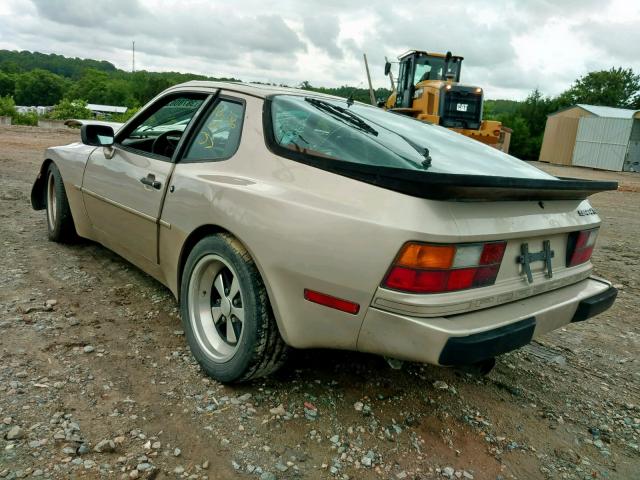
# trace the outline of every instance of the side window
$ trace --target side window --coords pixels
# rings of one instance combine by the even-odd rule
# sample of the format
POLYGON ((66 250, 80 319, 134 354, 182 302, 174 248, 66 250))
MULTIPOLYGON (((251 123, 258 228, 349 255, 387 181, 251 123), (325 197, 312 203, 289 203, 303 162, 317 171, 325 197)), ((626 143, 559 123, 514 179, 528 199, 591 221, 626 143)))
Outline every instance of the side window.
POLYGON ((182 94, 159 100, 159 106, 150 106, 150 114, 145 116, 125 134, 124 138, 119 139, 121 145, 144 152, 171 158, 184 131, 206 98, 207 95, 182 94))
POLYGON ((414 85, 422 81, 428 80, 432 80, 431 75, 432 68, 430 64, 426 61, 425 63, 416 63, 415 73, 414 78, 414 82, 413 80, 414 85))
POLYGON ((241 103, 221 98, 214 106, 195 135, 184 157, 184 161, 214 161, 230 158, 236 151, 239 145, 244 115, 244 108, 241 103))

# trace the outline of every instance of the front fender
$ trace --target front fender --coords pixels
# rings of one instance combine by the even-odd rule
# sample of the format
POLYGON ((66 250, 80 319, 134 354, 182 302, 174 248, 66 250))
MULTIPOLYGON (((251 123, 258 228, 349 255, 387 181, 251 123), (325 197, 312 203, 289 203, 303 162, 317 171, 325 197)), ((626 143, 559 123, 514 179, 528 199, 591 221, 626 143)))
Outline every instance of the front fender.
POLYGON ((46 208, 46 196, 45 194, 46 176, 51 160, 48 159, 43 162, 31 190, 31 205, 34 210, 42 210, 46 208))

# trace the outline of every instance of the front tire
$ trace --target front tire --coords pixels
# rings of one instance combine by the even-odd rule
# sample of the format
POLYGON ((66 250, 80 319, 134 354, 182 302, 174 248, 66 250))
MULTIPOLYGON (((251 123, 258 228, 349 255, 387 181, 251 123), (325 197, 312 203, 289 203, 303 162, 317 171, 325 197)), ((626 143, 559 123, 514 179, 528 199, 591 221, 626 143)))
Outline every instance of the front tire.
POLYGON ((50 163, 46 176, 45 191, 47 223, 48 236, 49 240, 61 243, 71 243, 76 240, 77 236, 65 188, 59 171, 55 163, 50 163))
POLYGON ((246 250, 235 238, 227 234, 208 236, 197 243, 188 256, 182 275, 180 302, 181 316, 187 340, 194 356, 208 375, 222 382, 241 382, 267 375, 278 369, 285 361, 287 347, 280 335, 267 295, 266 289, 255 264, 246 250))

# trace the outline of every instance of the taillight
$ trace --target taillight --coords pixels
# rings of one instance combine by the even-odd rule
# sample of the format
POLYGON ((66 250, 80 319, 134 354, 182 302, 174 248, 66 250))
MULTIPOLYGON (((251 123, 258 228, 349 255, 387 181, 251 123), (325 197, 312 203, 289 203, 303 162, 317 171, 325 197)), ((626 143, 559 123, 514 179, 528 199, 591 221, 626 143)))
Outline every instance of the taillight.
POLYGON ((383 282, 384 287, 407 292, 418 293, 440 293, 493 285, 496 279, 506 246, 506 242, 496 242, 472 244, 455 244, 449 245, 413 243, 404 244, 383 282))
POLYGON ((572 267, 587 262, 591 257, 595 244, 598 232, 598 228, 585 230, 570 233, 568 238, 566 262, 566 267, 572 267))

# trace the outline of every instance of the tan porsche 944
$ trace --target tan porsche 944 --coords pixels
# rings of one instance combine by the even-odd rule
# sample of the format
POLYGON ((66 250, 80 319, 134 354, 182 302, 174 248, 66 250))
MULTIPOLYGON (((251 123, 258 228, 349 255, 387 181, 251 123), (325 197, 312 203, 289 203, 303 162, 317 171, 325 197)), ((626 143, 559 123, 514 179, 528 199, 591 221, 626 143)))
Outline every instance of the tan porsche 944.
POLYGON ((163 91, 125 125, 88 122, 81 126, 82 142, 48 149, 31 195, 34 209, 46 209, 49 239, 64 243, 79 236, 102 243, 167 286, 179 301, 186 337, 194 356, 209 375, 223 382, 242 381, 268 374, 282 365, 289 346, 299 348, 323 347, 371 352, 389 357, 448 366, 489 364, 496 356, 525 345, 535 337, 572 322, 583 321, 611 307, 617 293, 609 282, 592 276, 591 257, 601 220, 586 198, 597 191, 617 189, 617 183, 558 178, 506 154, 441 127, 344 99, 299 90, 232 83, 190 82, 163 91))

